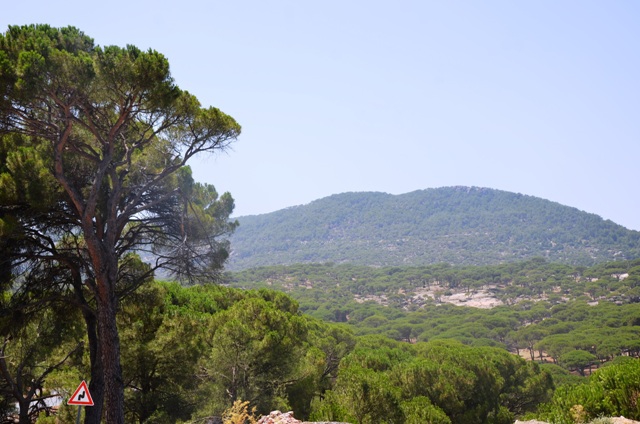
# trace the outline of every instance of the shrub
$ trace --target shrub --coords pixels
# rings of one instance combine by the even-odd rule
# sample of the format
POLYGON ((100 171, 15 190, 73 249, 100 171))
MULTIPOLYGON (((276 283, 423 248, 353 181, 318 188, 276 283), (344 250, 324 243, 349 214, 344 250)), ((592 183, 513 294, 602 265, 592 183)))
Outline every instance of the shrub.
POLYGON ((615 365, 604 367, 591 375, 587 384, 561 386, 555 392, 551 402, 541 406, 540 411, 543 419, 559 424, 570 424, 587 422, 605 416, 623 416, 635 420, 640 419, 640 405, 638 401, 640 394, 640 359, 631 359, 615 365))
POLYGON ((224 424, 256 424, 257 420, 255 416, 256 410, 254 406, 249 412, 248 408, 249 402, 247 401, 236 400, 231 407, 224 411, 222 418, 224 424))

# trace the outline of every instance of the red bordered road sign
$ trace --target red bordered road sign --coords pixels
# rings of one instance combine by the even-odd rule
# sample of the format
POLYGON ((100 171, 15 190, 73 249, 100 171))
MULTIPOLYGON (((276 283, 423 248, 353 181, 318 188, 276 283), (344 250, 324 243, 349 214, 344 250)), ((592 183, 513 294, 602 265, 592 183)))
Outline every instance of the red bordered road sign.
POLYGON ((76 390, 67 403, 68 405, 87 406, 93 406, 94 404, 93 400, 88 389, 87 383, 83 380, 76 390))

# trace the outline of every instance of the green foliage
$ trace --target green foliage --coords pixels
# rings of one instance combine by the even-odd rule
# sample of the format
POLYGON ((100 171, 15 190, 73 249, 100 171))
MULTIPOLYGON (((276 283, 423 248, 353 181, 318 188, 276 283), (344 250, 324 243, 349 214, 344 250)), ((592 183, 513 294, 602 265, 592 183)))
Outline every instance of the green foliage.
POLYGON ((63 282, 57 287, 52 281, 70 281, 87 324, 91 355, 92 384, 100 386, 92 420, 99 419, 104 401, 106 422, 123 422, 124 396, 116 315, 119 300, 150 280, 155 270, 162 269, 179 279, 192 282, 212 280, 228 256, 229 243, 220 239, 234 230, 237 224, 228 220, 234 201, 228 193, 219 197, 213 186, 193 182, 188 163, 194 155, 222 150, 239 135, 241 129, 234 119, 213 107, 203 108, 194 96, 175 85, 166 57, 153 50, 143 51, 134 46, 96 46, 91 38, 75 27, 57 28, 41 24, 9 27, 0 37, 0 170, 0 246, 3 254, 0 277, 3 292, 13 281, 18 288, 25 281, 36 284, 40 279, 28 277, 36 270, 46 291, 67 290, 63 282), (142 266, 129 260, 137 253, 154 265, 142 266))
POLYGON ((362 422, 412 422, 501 423, 512 422, 514 417, 533 410, 541 402, 549 398, 552 388, 551 378, 536 366, 502 350, 493 348, 474 348, 450 341, 437 341, 411 345, 369 336, 363 337, 352 353, 343 360, 335 385, 323 400, 313 404, 312 418, 362 422))
POLYGON ((219 313, 214 316, 208 329, 209 337, 208 345, 209 353, 204 359, 203 366, 207 379, 213 383, 217 392, 214 396, 222 401, 227 398, 231 403, 238 399, 251 399, 261 413, 269 412, 269 408, 275 398, 286 396, 285 387, 302 376, 298 374, 299 366, 304 354, 303 348, 307 333, 306 319, 296 314, 295 305, 288 305, 290 309, 280 309, 274 301, 269 302, 261 298, 249 297, 235 303, 227 310, 219 313))
POLYGON ((342 405, 349 412, 340 420, 351 421, 360 424, 389 423, 401 422, 402 417, 399 402, 398 389, 390 384, 388 376, 373 369, 356 366, 341 368, 334 391, 334 401, 342 405))
POLYGON ((127 389, 125 393, 126 405, 125 417, 128 422, 151 422, 174 421, 178 419, 188 419, 194 411, 193 397, 195 397, 197 366, 198 359, 204 354, 204 344, 200 333, 203 321, 177 311, 170 311, 166 302, 166 288, 160 285, 154 285, 143 288, 127 298, 119 318, 119 322, 122 345, 122 362, 127 389))
POLYGON ((429 398, 424 396, 418 396, 412 398, 409 400, 402 402, 401 407, 405 420, 404 419, 405 424, 423 424, 427 423, 432 424, 451 424, 452 422, 446 414, 439 408, 433 405, 429 398))
MULTIPOLYGON (((118 320, 121 335, 123 376, 125 380, 126 422, 164 423, 218 416, 240 398, 251 398, 251 408, 267 413, 274 409, 294 408, 298 417, 308 417, 312 400, 332 387, 342 360, 355 346, 353 333, 342 326, 326 324, 301 315, 295 301, 284 294, 267 290, 245 291, 212 285, 183 287, 175 283, 150 283, 124 298, 118 320)), ((85 330, 77 310, 64 302, 56 308, 47 308, 2 322, 4 335, 2 366, 6 368, 0 388, 8 410, 12 408, 10 382, 4 377, 10 374, 14 381, 22 380, 25 402, 38 399, 54 390, 68 397, 78 381, 89 374, 89 355, 73 349, 85 330), (30 381, 35 381, 44 392, 31 392, 30 381)), ((74 412, 62 407, 59 418, 74 421, 74 412)), ((13 300, 7 292, 5 302, 13 300)))
POLYGON ((453 338, 468 345, 501 347, 539 361, 557 361, 562 355, 579 349, 597 357, 594 366, 621 355, 637 355, 640 351, 640 322, 637 318, 640 306, 631 293, 634 287, 639 260, 623 261, 586 268, 555 264, 537 258, 524 262, 480 267, 439 265, 419 267, 395 267, 377 268, 351 265, 311 264, 266 267, 226 274, 225 281, 236 287, 268 287, 285 291, 300 302, 300 309, 313 317, 336 322, 346 322, 358 334, 381 334, 397 340, 411 342, 453 338), (466 303, 449 300, 458 306, 429 298, 422 293, 433 293, 440 288, 451 287, 457 297, 466 292, 466 288, 459 286, 459 281, 469 281, 473 292, 483 291, 506 304, 489 309, 460 307, 466 303), (609 285, 613 271, 629 276, 616 282, 615 290, 608 289, 596 298, 583 299, 587 281, 609 285))
POLYGON ((596 356, 590 353, 583 350, 572 350, 560 356, 558 359, 559 364, 571 370, 577 370, 581 375, 585 376, 585 369, 590 367, 596 362, 597 358, 596 356))
MULTIPOLYGON (((55 391, 60 392, 61 387, 55 384, 56 373, 68 366, 81 364, 83 342, 78 343, 83 331, 82 326, 77 324, 82 321, 77 311, 62 303, 57 303, 48 308, 34 311, 28 311, 13 305, 3 310, 12 310, 14 314, 10 320, 2 319, 0 326, 0 335, 2 342, 0 346, 0 396, 4 399, 2 413, 6 414, 17 404, 20 423, 29 423, 42 412, 46 414, 52 413, 43 401, 55 391)), ((14 294, 9 301, 14 303, 19 296, 14 294)), ((77 382, 78 372, 74 373, 77 382)))
POLYGON ((640 257, 640 232, 630 230, 594 215, 539 198, 489 189, 472 187, 449 187, 412 192, 395 196, 382 193, 344 193, 317 200, 307 205, 289 208, 268 214, 238 218, 242 224, 232 239, 235 254, 230 264, 235 270, 281 264, 336 262, 375 266, 416 266, 437 263, 476 265, 521 261, 532 257, 544 257, 552 261, 570 264, 591 265, 599 262, 640 257))
MULTIPOLYGON (((433 304, 409 313, 373 303, 344 305, 348 318, 358 322, 334 324, 322 322, 302 314, 295 299, 283 293, 265 289, 241 290, 212 285, 183 287, 175 283, 150 283, 123 299, 118 320, 121 336, 127 422, 174 422, 220 416, 239 399, 251 399, 246 406, 264 414, 274 409, 293 409, 297 418, 358 423, 473 423, 506 424, 535 411, 539 404, 549 401, 540 413, 558 420, 593 419, 603 415, 630 415, 636 401, 640 371, 635 369, 639 360, 626 356, 593 373, 587 384, 560 387, 553 395, 553 385, 577 379, 558 366, 527 361, 498 347, 474 344, 474 336, 487 336, 506 341, 521 328, 531 328, 542 334, 541 342, 527 339, 527 343, 542 344, 551 331, 570 339, 561 364, 586 352, 591 361, 595 355, 584 349, 597 349, 602 334, 630 341, 637 337, 633 316, 637 313, 637 304, 617 305, 604 302, 594 307, 578 301, 554 305, 528 302, 487 310, 433 304), (437 334, 427 342, 407 343, 412 333, 402 326, 423 328, 422 334, 437 334), (388 321, 377 327, 358 327, 372 317, 383 317, 388 321), (394 340, 383 335, 392 327, 406 334, 394 340), (350 328, 379 330, 379 334, 354 335, 350 328), (464 343, 446 338, 456 333, 464 343)), ((77 383, 78 375, 87 375, 87 359, 74 356, 58 370, 47 374, 43 386, 60 390, 77 383)), ((365 270, 351 267, 345 279, 335 267, 315 266, 316 276, 326 274, 349 290, 348 281, 359 283, 367 276, 365 270)), ((416 269, 378 269, 376 275, 412 277, 421 285, 416 269)), ((54 350, 42 350, 45 362, 65 351, 56 347, 57 339, 50 337, 54 350)), ((141 263, 133 257, 123 268, 134 274, 141 263)), ((65 320, 48 320, 64 329, 70 324, 65 320)), ((455 267, 437 268, 453 278, 455 267)), ((73 412, 63 408, 61 414, 73 417, 73 412)), ((80 325, 68 334, 82 333, 80 325)), ((302 278, 300 283, 308 285, 309 278, 302 278)))
POLYGON ((162 283, 133 296, 123 309, 125 322, 123 326, 129 347, 123 350, 124 376, 134 376, 140 386, 132 384, 127 392, 130 417, 143 422, 151 420, 166 419, 202 418, 219 415, 239 399, 251 399, 251 406, 261 413, 267 413, 274 409, 294 408, 298 417, 308 416, 312 399, 329 388, 341 360, 353 347, 354 339, 349 331, 310 319, 300 314, 296 302, 284 294, 267 290, 244 291, 216 286, 194 286, 185 288, 173 283, 162 283), (139 411, 155 411, 155 415, 143 420, 139 411))
POLYGON ((540 363, 539 368, 549 374, 552 378, 555 387, 557 387, 568 384, 574 385, 579 384, 586 382, 585 377, 573 374, 569 371, 562 367, 556 364, 550 363, 540 363))
POLYGON ((590 376, 587 384, 561 386, 556 391, 551 401, 541 407, 541 416, 545 419, 561 424, 577 422, 578 417, 583 420, 589 420, 604 416, 623 416, 637 421, 640 417, 640 407, 638 401, 640 393, 640 360, 629 358, 621 363, 605 367, 597 371, 590 376))

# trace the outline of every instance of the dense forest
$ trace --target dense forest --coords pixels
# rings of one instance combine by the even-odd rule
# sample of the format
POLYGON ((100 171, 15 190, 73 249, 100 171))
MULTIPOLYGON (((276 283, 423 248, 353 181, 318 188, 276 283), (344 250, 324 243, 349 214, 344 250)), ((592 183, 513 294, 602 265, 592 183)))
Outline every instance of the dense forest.
MULTIPOLYGON (((122 358, 127 423, 196 423, 223 416, 239 402, 246 400, 258 416, 275 409, 292 410, 299 419, 359 423, 511 423, 518 417, 536 417, 559 423, 587 422, 605 414, 639 419, 640 410, 633 399, 640 385, 640 304, 634 290, 640 285, 640 260, 605 263, 588 268, 549 263, 540 258, 523 262, 481 267, 440 265, 410 268, 381 268, 325 264, 268 267, 223 275, 224 284, 182 286, 177 283, 152 282, 123 298, 118 319, 122 343, 122 358), (461 293, 468 297, 487 288, 503 305, 484 308, 464 306, 454 295, 461 293), (430 288, 440 295, 409 302, 412 293, 430 288)), ((44 401, 48 396, 66 398, 78 383, 89 374, 90 354, 80 311, 64 299, 10 318, 12 331, 3 344, 0 360, 3 407, 8 415, 16 402, 40 422, 73 422, 76 410, 62 403, 55 417, 44 401)), ((18 312, 19 293, 5 293, 4 305, 18 312)))
POLYGON ((251 288, 267 287, 288 292, 299 302, 302 311, 321 320, 347 323, 356 334, 381 334, 399 341, 415 342, 446 338, 472 345, 498 346, 514 353, 526 352, 527 358, 563 364, 563 355, 579 349, 589 352, 592 363, 606 361, 620 355, 637 354, 640 348, 640 260, 605 263, 588 268, 549 263, 541 258, 523 262, 481 267, 467 266, 453 267, 445 264, 422 267, 401 267, 378 268, 349 265, 316 264, 268 267, 227 274, 227 283, 233 286, 251 288), (475 301, 479 307, 467 307, 475 301))
POLYGON ((640 232, 630 230, 598 216, 540 198, 485 188, 469 187, 447 187, 394 195, 379 193, 344 193, 317 200, 307 205, 294 207, 263 215, 239 217, 240 226, 231 239, 233 247, 229 267, 236 270, 269 265, 322 262, 348 263, 381 266, 427 265, 442 262, 454 265, 480 265, 519 261, 539 256, 554 262, 589 266, 599 262, 640 257, 640 232))

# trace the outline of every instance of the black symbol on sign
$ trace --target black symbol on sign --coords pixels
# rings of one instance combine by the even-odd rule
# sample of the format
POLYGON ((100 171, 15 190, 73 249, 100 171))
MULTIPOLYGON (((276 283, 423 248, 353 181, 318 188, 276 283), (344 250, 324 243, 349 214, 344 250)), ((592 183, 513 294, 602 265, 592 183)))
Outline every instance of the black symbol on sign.
POLYGON ((79 393, 78 400, 82 400, 85 396, 85 391, 81 391, 83 392, 80 394, 79 393))

